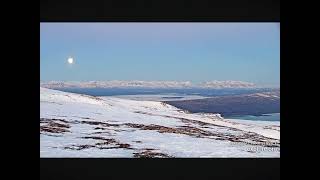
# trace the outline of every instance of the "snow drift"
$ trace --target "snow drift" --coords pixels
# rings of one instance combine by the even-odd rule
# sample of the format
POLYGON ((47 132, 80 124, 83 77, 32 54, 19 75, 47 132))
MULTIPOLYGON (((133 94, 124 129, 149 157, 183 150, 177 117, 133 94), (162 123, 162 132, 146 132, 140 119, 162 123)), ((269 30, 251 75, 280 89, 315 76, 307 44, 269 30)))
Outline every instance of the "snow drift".
POLYGON ((224 119, 218 114, 206 114, 202 113, 194 114, 190 113, 161 102, 147 101, 138 101, 123 99, 112 97, 96 97, 79 94, 68 93, 44 88, 40 88, 40 157, 170 157, 280 157, 280 124, 276 122, 259 122, 230 120, 224 119))

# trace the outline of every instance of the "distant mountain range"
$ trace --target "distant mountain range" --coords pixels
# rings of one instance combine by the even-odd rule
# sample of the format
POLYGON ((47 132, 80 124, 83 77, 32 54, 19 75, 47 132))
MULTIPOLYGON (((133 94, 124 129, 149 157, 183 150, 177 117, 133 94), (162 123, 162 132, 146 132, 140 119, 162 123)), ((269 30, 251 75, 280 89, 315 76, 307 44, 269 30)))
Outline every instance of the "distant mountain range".
POLYGON ((187 81, 140 81, 136 80, 132 81, 123 81, 114 80, 110 81, 58 81, 40 82, 40 87, 50 88, 54 89, 55 88, 210 88, 214 89, 229 88, 258 88, 254 83, 239 81, 213 81, 203 82, 196 84, 191 83, 193 82, 187 81))

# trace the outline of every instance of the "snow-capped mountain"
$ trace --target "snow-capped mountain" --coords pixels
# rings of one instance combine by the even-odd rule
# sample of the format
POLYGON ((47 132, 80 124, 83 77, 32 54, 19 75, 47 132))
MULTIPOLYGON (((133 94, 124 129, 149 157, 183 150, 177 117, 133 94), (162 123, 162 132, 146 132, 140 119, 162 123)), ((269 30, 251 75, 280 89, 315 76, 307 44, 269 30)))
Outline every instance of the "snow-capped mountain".
POLYGON ((83 82, 71 81, 65 82, 61 81, 57 81, 41 82, 40 86, 48 88, 216 88, 214 89, 221 88, 255 88, 255 84, 241 81, 215 81, 205 82, 197 84, 194 84, 189 81, 119 81, 113 80, 115 81, 91 81, 83 82))
POLYGON ((149 101, 137 101, 112 97, 96 97, 79 94, 70 93, 44 88, 40 88, 40 157, 280 157, 280 126, 278 122, 264 122, 242 121, 223 119, 219 114, 191 113, 182 110, 170 105, 161 102, 149 101))
POLYGON ((116 81, 94 81, 80 82, 72 81, 68 82, 56 81, 44 82, 40 83, 40 86, 50 88, 75 88, 73 87, 80 88, 129 88, 133 87, 138 88, 187 88, 192 86, 190 81, 185 81, 187 82, 167 81, 118 81, 114 80, 116 81))
POLYGON ((241 81, 208 81, 210 82, 206 82, 200 83, 199 87, 206 88, 238 88, 252 88, 256 87, 254 83, 245 82, 241 81))

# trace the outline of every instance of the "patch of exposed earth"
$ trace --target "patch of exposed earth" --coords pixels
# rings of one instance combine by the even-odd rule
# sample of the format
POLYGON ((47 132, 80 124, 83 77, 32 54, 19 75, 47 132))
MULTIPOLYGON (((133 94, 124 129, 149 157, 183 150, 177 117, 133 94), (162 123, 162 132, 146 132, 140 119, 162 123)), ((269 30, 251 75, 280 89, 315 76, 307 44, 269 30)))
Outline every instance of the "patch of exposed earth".
MULTIPOLYGON (((188 136, 196 138, 205 138, 220 141, 227 141, 235 143, 244 143, 244 144, 262 147, 280 148, 280 140, 265 137, 255 133, 243 131, 235 128, 226 127, 184 118, 170 117, 172 118, 179 119, 181 123, 185 123, 185 125, 171 127, 153 124, 123 123, 110 123, 92 120, 88 121, 91 118, 79 117, 81 120, 68 121, 63 119, 52 119, 40 118, 40 134, 51 136, 58 136, 67 133, 72 133, 69 128, 75 124, 82 124, 90 126, 94 132, 86 133, 86 136, 78 137, 76 138, 91 140, 90 143, 80 144, 72 144, 62 147, 63 148, 69 150, 80 151, 86 149, 94 148, 102 150, 103 149, 121 149, 132 150, 133 157, 137 158, 170 157, 174 157, 174 156, 164 153, 159 150, 152 147, 148 147, 138 148, 133 145, 135 144, 144 144, 143 140, 138 140, 130 142, 121 142, 117 137, 117 132, 149 131, 154 131, 163 134, 175 134, 188 136)), ((135 112, 139 114, 143 112, 135 112)))
POLYGON ((105 98, 101 98, 40 88, 40 157, 134 157, 138 158, 177 157, 279 157, 280 141, 280 125, 275 123, 264 123, 260 124, 253 122, 246 123, 224 119, 218 114, 211 114, 191 113, 174 107, 165 103, 150 101, 135 101, 109 97, 105 98), (255 151, 258 149, 263 149, 263 151, 255 151))

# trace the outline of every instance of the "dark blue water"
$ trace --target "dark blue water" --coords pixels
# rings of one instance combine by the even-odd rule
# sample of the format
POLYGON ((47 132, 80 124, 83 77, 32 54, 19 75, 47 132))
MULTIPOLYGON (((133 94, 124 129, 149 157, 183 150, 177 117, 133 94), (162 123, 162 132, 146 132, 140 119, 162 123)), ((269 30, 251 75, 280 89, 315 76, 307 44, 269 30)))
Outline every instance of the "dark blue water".
POLYGON ((202 89, 198 88, 178 89, 162 89, 140 88, 60 88, 56 90, 66 91, 64 92, 70 92, 95 96, 102 96, 125 95, 140 95, 144 94, 147 95, 166 94, 187 95, 212 96, 238 95, 243 94, 247 94, 266 91, 271 89, 262 88, 260 89, 202 89))
MULTIPOLYGON (((244 94, 248 94, 260 92, 264 92, 270 90, 266 88, 256 89, 202 89, 196 88, 190 89, 162 89, 140 88, 56 88, 56 90, 60 90, 62 91, 76 93, 89 95, 94 96, 104 96, 127 95, 164 95, 169 94, 173 94, 178 97, 181 95, 194 95, 210 97, 217 96, 239 95, 244 94)), ((260 116, 246 115, 237 115, 225 117, 225 118, 236 119, 252 120, 275 121, 280 121, 280 113, 274 113, 272 114, 268 114, 260 116)), ((173 97, 167 97, 168 99, 173 97)))

